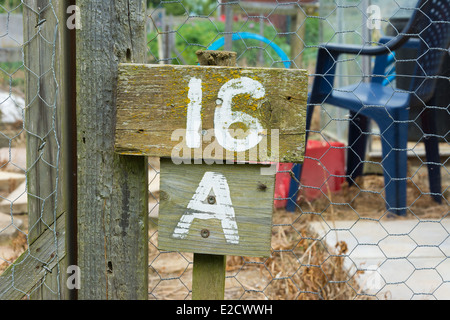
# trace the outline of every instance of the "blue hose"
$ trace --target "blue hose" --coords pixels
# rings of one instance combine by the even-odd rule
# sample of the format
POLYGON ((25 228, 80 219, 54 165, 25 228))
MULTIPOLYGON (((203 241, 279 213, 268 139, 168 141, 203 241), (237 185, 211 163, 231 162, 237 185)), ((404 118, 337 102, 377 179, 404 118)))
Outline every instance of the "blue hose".
MULTIPOLYGON (((280 47, 273 42, 262 36, 257 34, 246 32, 241 32, 232 34, 232 41, 243 39, 252 39, 260 41, 270 45, 278 55, 281 59, 285 67, 286 68, 290 68, 291 63, 289 58, 280 47)), ((208 50, 216 50, 224 46, 225 42, 225 38, 223 37, 211 44, 208 48, 208 50)))

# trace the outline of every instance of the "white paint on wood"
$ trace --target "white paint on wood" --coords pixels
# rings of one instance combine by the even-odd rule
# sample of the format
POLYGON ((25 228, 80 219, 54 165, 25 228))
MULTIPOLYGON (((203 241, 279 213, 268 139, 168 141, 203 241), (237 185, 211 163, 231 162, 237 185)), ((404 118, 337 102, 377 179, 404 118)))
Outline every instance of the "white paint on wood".
POLYGON ((240 111, 232 111, 232 101, 234 96, 241 94, 249 94, 254 99, 262 99, 265 95, 265 90, 261 83, 253 79, 245 77, 229 80, 219 91, 218 96, 218 102, 222 106, 218 106, 215 111, 215 116, 214 123, 216 140, 227 150, 238 152, 246 151, 256 146, 262 139, 261 135, 264 129, 257 119, 247 114, 240 111), (231 136, 229 132, 229 127, 235 123, 242 123, 247 126, 249 134, 243 139, 237 139, 231 136))
POLYGON ((195 193, 187 206, 187 210, 180 219, 173 233, 174 238, 184 239, 188 235, 190 227, 194 219, 208 220, 209 219, 216 219, 220 220, 224 235, 227 242, 231 244, 239 244, 239 238, 237 223, 236 224, 235 214, 231 199, 230 189, 225 176, 219 173, 211 172, 206 172, 203 177, 195 193), (208 203, 208 197, 215 196, 215 204, 208 203))
MULTIPOLYGON (((222 86, 218 93, 217 106, 214 119, 215 133, 217 140, 221 146, 230 151, 241 152, 251 149, 261 142, 264 129, 260 123, 259 120, 241 111, 232 111, 232 101, 234 96, 241 94, 248 94, 254 99, 262 99, 265 95, 265 89, 261 83, 253 79, 246 77, 242 77, 228 81, 222 86), (237 139, 231 136, 229 129, 231 125, 237 123, 242 123, 248 127, 247 136, 242 139, 237 139)), ((189 82, 188 97, 190 101, 188 105, 187 112, 186 144, 188 148, 201 148, 201 132, 202 122, 201 118, 202 100, 202 80, 194 77, 189 82)))
POLYGON ((200 132, 202 125, 201 117, 202 99, 202 80, 194 77, 190 80, 189 84, 189 88, 188 97, 190 101, 187 108, 187 120, 186 139, 186 143, 189 148, 200 148, 201 144, 201 136, 200 132))

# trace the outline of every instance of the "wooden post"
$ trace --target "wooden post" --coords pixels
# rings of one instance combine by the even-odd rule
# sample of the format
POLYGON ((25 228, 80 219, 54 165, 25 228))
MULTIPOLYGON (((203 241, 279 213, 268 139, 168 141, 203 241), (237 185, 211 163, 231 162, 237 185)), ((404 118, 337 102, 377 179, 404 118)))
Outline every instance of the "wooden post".
MULTIPOLYGON (((226 264, 226 255, 216 255, 202 254, 194 253, 193 269, 192 292, 192 300, 224 300, 226 264)), ((214 51, 198 51, 197 54, 200 65, 232 66, 236 65, 236 53, 227 51, 216 52, 214 51)))
POLYGON ((24 42, 23 48, 26 91, 25 95, 26 103, 24 128, 27 132, 27 181, 29 230, 27 239, 28 248, 11 266, 0 275, 0 300, 21 300, 27 294, 32 299, 68 299, 69 295, 66 285, 66 275, 67 259, 65 241, 67 200, 65 196, 67 179, 67 159, 65 117, 69 113, 68 106, 64 103, 67 84, 64 79, 67 71, 63 58, 66 53, 64 25, 67 1, 57 0, 51 2, 42 0, 25 0, 23 4, 24 42))
POLYGON ((225 38, 225 43, 224 48, 227 52, 228 51, 232 49, 232 31, 233 33, 232 27, 234 15, 234 13, 232 9, 232 4, 227 4, 225 7, 225 20, 226 18, 225 27, 225 33, 226 31, 225 38))
MULTIPOLYGON (((264 51, 265 50, 262 49, 258 50, 258 60, 259 66, 264 66, 265 62, 264 51)), ((259 19, 259 32, 260 36, 264 37, 264 20, 261 16, 259 19)), ((260 47, 262 48, 266 47, 265 46, 264 42, 260 42, 260 47)))
POLYGON ((78 130, 77 137, 78 159, 78 265, 81 271, 81 286, 78 299, 146 299, 148 294, 148 228, 147 223, 148 211, 147 202, 148 178, 147 157, 133 157, 114 154, 114 139, 118 66, 119 62, 144 62, 146 50, 146 1, 77 0, 80 9, 82 30, 77 31, 77 120, 78 130))
POLYGON ((305 25, 306 17, 303 11, 298 7, 295 8, 296 13, 293 17, 293 32, 296 34, 292 36, 291 45, 291 60, 293 60, 295 64, 292 64, 292 68, 302 68, 302 59, 304 47, 305 31, 306 27, 305 25))
POLYGON ((219 255, 199 254, 194 254, 192 288, 192 300, 224 300, 226 272, 226 255, 219 255))
MULTIPOLYGON (((29 226, 28 239, 30 246, 47 232, 56 226, 56 220, 65 213, 67 204, 63 195, 64 177, 66 172, 65 163, 66 150, 63 144, 64 138, 65 107, 64 100, 64 75, 66 71, 63 66, 64 46, 64 24, 60 22, 65 20, 65 1, 53 1, 52 5, 48 6, 48 1, 25 1, 23 16, 24 26, 24 58, 26 90, 26 107, 24 128, 27 132, 27 182, 29 226)), ((53 270, 46 275, 45 285, 40 285, 31 295, 31 299, 63 299, 67 297, 67 292, 64 279, 66 274, 64 259, 63 255, 56 258, 61 260, 55 265, 53 270)), ((58 237, 58 241, 64 241, 64 237, 58 237)), ((63 234, 64 230, 59 230, 59 234, 63 234)))

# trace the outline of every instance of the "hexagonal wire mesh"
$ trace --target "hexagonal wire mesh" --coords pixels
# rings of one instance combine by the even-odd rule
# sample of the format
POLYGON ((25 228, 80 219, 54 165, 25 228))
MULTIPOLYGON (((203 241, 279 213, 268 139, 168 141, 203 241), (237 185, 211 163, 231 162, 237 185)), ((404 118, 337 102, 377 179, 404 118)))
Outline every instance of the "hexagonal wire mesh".
MULTIPOLYGON (((448 18, 437 17, 411 33, 426 45, 420 56, 415 49, 389 51, 395 64, 375 76, 371 75, 375 60, 361 53, 333 56, 332 66, 336 66, 333 91, 311 104, 316 106, 312 116, 306 160, 299 175, 300 165, 280 165, 277 175, 277 188, 272 235, 272 254, 270 258, 227 257, 226 299, 258 299, 449 298, 449 281, 448 158, 448 56, 441 67, 439 76, 429 71, 424 58, 432 52, 442 52, 425 31, 442 25, 441 35, 448 36, 448 18), (387 107, 402 93, 410 93, 421 103, 410 110, 408 119, 396 120, 387 107), (377 78, 391 95, 381 104, 363 102, 359 89, 377 78), (386 182, 383 176, 394 152, 407 152, 407 173, 403 178, 389 173, 386 182), (334 107, 328 97, 334 93, 348 94, 363 104, 360 112, 334 107), (420 80, 436 80, 433 100, 423 99, 422 91, 429 86, 422 81, 411 90, 407 82, 416 66, 423 69, 420 80), (386 209, 390 194, 388 186, 406 182, 406 203, 386 209), (389 130, 399 124, 409 124, 408 143, 400 148, 387 138, 389 130), (381 130, 373 120, 366 127, 364 115, 371 109, 383 110, 391 125, 381 130), (440 161, 427 157, 422 143, 438 138, 440 161), (421 124, 429 110, 436 113, 437 132, 433 132, 421 124), (431 190, 428 180, 428 168, 440 172, 441 188, 431 190), (349 159, 354 153, 360 165, 350 165, 349 159), (389 152, 383 153, 380 145, 387 141, 389 152), (346 142, 348 130, 354 139, 346 142), (404 210, 405 217, 396 216, 404 210)), ((20 1, 8 0, 0 3, 0 107, 2 111, 0 173, 7 178, 1 182, 0 261, 4 285, 25 296, 60 297, 61 291, 58 232, 53 224, 57 218, 60 147, 59 132, 55 122, 58 91, 55 30, 59 28, 53 1, 36 9, 20 1), (44 276, 37 286, 27 290, 18 279, 20 265, 3 272, 23 252, 22 258, 44 276), (41 260, 39 251, 29 249, 41 230, 47 230, 49 260, 41 260), (30 127, 23 110, 28 110, 31 118, 35 111, 48 126, 30 127), (23 59, 25 51, 41 48, 41 65, 23 59), (36 207, 37 216, 24 215, 22 195, 36 207), (20 30, 22 13, 37 21, 30 30, 20 30), (48 183, 37 192, 31 177, 38 174, 48 183), (38 151, 25 161, 23 151, 27 142, 38 151), (38 89, 45 83, 47 95, 38 89)), ((256 4, 252 1, 149 1, 148 38, 148 63, 196 64, 195 50, 215 46, 238 52, 238 65, 308 69, 312 92, 314 79, 325 79, 330 71, 316 69, 319 50, 331 56, 334 48, 321 43, 336 43, 370 46, 382 44, 382 36, 400 34, 406 20, 416 11, 431 17, 434 12, 448 13, 448 3, 435 0, 428 0, 420 10, 413 9, 416 1, 400 0, 381 1, 331 0, 307 3, 299 1, 268 1, 256 4), (428 13, 426 3, 442 6, 428 13)), ((149 299, 191 298, 192 254, 158 251, 157 246, 157 226, 159 179, 159 162, 150 158, 149 299)))
POLYGON ((64 240, 60 238, 64 233, 64 219, 60 217, 62 200, 61 195, 62 187, 59 183, 61 129, 57 120, 60 115, 61 102, 59 93, 59 64, 60 60, 57 36, 60 26, 54 1, 33 1, 8 0, 0 2, 0 173, 0 295, 4 298, 61 298, 61 274, 65 272, 59 264, 64 252, 64 240), (31 151, 26 155, 26 148, 31 151), (29 22, 24 25, 24 19, 29 22))
MULTIPOLYGON (((306 68, 310 76, 310 101, 311 119, 304 165, 282 164, 278 166, 272 234, 272 254, 268 259, 228 256, 225 299, 396 299, 427 298, 448 299, 450 295, 450 245, 448 211, 449 154, 448 131, 449 109, 448 86, 449 6, 447 2, 436 0, 423 1, 418 10, 414 0, 226 1, 193 1, 149 1, 148 38, 148 62, 163 64, 197 64, 195 50, 204 49, 232 50, 237 52, 239 66, 250 67, 306 68), (400 37, 406 33, 415 38, 399 49, 384 39, 389 36, 400 37), (426 57, 434 53, 445 62, 435 69, 426 65, 426 57), (413 23, 421 27, 402 31, 413 14, 423 17, 413 23), (427 98, 422 91, 433 78, 438 80, 431 85, 434 91, 427 98), (365 55, 376 46, 384 48, 384 55, 365 55), (408 106, 410 101, 410 114, 397 115, 402 103, 408 106), (424 115, 429 114, 434 117, 429 126, 424 115), (416 83, 410 86, 415 71, 416 83), (353 44, 357 49, 344 49, 353 44)), ((191 299, 192 253, 164 252, 157 249, 159 166, 158 159, 150 159, 149 299, 191 299)))

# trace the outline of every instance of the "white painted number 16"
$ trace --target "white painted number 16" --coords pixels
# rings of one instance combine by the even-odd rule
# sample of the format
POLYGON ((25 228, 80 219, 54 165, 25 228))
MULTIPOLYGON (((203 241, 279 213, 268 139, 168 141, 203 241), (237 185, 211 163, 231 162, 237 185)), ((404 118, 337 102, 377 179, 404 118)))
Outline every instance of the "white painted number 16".
MULTIPOLYGON (((219 90, 214 117, 214 130, 215 136, 220 145, 229 151, 241 152, 255 147, 263 139, 260 135, 264 130, 258 119, 239 111, 231 111, 233 97, 240 94, 248 94, 254 99, 262 99, 265 95, 265 91, 260 82, 246 77, 242 77, 226 82, 219 90), (236 139, 229 134, 229 127, 235 123, 243 123, 248 129, 249 134, 243 139, 236 139)), ((226 242, 230 244, 239 244, 238 228, 232 203, 230 191, 226 178, 220 173, 206 172, 203 177, 194 195, 188 205, 186 211, 181 217, 173 233, 174 238, 183 239, 188 235, 193 219, 207 220, 214 219, 220 220, 226 242), (214 196, 215 204, 208 204, 206 200, 209 196, 214 196)), ((202 80, 197 78, 192 78, 189 83, 188 97, 190 101, 187 110, 186 144, 190 148, 201 148, 201 134, 202 122, 201 118, 202 98, 202 80)))
MULTIPOLYGON (((254 99, 262 99, 265 95, 265 90, 261 83, 247 77, 242 77, 228 81, 219 89, 218 98, 216 102, 217 106, 214 116, 214 131, 216 139, 221 146, 230 151, 241 152, 251 149, 260 143, 262 139, 261 135, 264 129, 258 119, 240 111, 232 111, 231 107, 233 97, 240 94, 248 94, 254 99), (246 137, 242 139, 237 139, 231 136, 229 129, 231 125, 236 123, 243 123, 248 129, 248 133, 246 137)), ((190 101, 187 110, 187 118, 186 143, 189 148, 199 148, 201 145, 201 134, 202 122, 201 118, 202 98, 202 80, 197 78, 192 78, 189 83, 189 88, 188 97, 190 101)))

